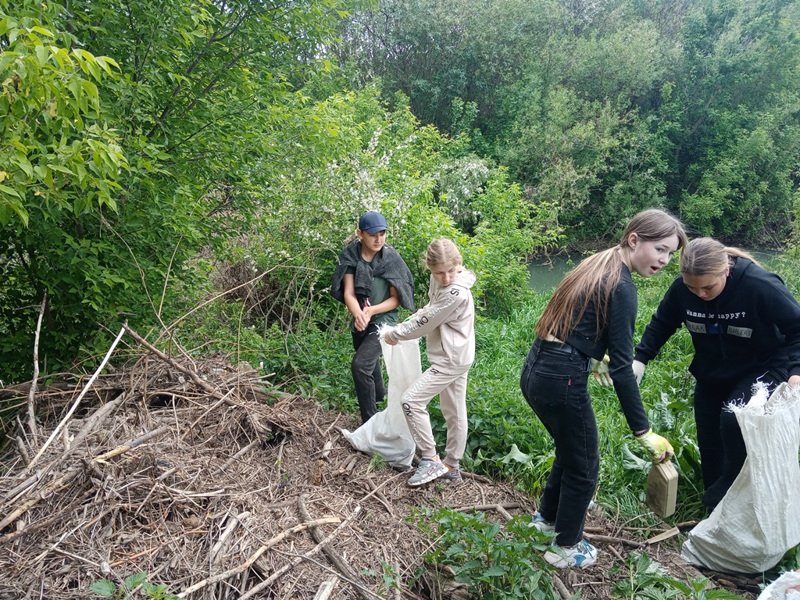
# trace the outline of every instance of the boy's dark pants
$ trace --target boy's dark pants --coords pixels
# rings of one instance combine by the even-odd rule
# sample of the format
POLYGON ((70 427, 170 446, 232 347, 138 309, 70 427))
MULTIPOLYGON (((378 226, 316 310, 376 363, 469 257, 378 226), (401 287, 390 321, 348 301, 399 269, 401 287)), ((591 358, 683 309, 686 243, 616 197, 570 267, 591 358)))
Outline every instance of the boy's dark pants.
POLYGON ((354 382, 362 420, 363 424, 378 412, 377 402, 383 400, 386 392, 381 370, 380 358, 382 352, 377 325, 371 324, 363 331, 352 331, 353 345, 356 352, 351 364, 352 374, 354 382))
POLYGON ((587 508, 595 490, 599 471, 599 443, 595 416, 587 389, 588 376, 587 365, 588 359, 579 353, 566 354, 548 350, 537 338, 526 360, 521 377, 522 393, 555 442, 555 458, 540 502, 539 511, 543 518, 554 523, 557 534, 556 543, 562 546, 573 546, 582 539, 587 508))

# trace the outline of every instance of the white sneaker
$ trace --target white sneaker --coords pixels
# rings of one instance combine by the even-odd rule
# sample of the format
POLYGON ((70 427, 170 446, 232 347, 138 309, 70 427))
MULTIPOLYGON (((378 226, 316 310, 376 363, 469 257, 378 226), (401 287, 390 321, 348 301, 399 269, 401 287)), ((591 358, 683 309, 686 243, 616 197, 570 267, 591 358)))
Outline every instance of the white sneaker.
POLYGON ((586 540, 582 540, 572 547, 566 547, 554 545, 544 555, 544 559, 550 564, 558 568, 574 567, 583 568, 587 567, 593 564, 597 561, 598 553, 597 549, 590 544, 586 540))
POLYGON ((539 511, 533 512, 531 523, 530 521, 529 527, 535 528, 541 532, 546 533, 555 533, 555 527, 554 522, 548 521, 543 518, 539 511))
POLYGON ((442 462, 438 460, 425 459, 421 459, 415 472, 408 480, 408 485, 414 487, 425 484, 438 478, 448 472, 447 466, 442 462))

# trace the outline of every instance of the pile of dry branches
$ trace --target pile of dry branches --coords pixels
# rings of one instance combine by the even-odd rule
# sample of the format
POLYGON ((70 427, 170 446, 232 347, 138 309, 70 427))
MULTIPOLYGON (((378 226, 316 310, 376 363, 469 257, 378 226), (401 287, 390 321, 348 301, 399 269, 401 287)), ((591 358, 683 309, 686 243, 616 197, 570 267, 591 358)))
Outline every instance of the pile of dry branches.
POLYGON ((164 583, 172 593, 189 598, 326 598, 333 592, 339 598, 416 597, 426 593, 426 576, 418 577, 429 543, 410 519, 414 507, 441 505, 493 509, 495 515, 531 508, 522 494, 478 477, 468 478, 462 485, 413 490, 405 485, 406 476, 389 469, 373 469, 369 458, 352 450, 339 432, 353 426, 348 417, 325 411, 311 400, 269 392, 250 366, 233 367, 222 359, 191 360, 168 357, 125 328, 147 352, 125 372, 73 379, 39 390, 33 385, 3 391, 5 404, 16 399, 21 408, 0 455, 0 598, 84 599, 94 597, 89 585, 103 578, 120 584, 127 576, 144 571, 150 583, 164 583), (391 571, 398 586, 385 587, 383 573, 391 571))

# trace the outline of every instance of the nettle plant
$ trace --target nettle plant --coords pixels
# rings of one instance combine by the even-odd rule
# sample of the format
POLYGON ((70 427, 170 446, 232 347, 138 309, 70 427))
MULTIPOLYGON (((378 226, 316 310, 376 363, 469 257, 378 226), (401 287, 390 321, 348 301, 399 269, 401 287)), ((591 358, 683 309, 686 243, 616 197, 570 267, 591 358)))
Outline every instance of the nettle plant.
POLYGON ((455 574, 455 581, 468 584, 470 597, 488 600, 508 600, 514 598, 535 598, 543 600, 558 600, 559 596, 550 583, 553 568, 542 559, 543 553, 552 541, 552 536, 541 532, 530 526, 530 516, 517 517, 504 525, 487 521, 485 513, 467 514, 445 508, 434 510, 426 509, 416 515, 417 526, 439 543, 423 558, 437 570, 444 565, 455 574))

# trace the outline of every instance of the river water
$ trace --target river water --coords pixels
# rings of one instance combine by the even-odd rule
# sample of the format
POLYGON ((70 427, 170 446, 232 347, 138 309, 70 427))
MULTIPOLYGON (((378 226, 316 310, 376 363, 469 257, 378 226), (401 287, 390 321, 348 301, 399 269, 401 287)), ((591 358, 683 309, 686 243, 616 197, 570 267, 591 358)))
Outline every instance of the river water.
MULTIPOLYGON (((548 292, 554 289, 569 270, 578 264, 583 256, 577 255, 567 256, 562 255, 551 257, 549 261, 545 258, 535 259, 528 264, 528 269, 530 276, 529 287, 538 292, 548 292)), ((759 250, 747 250, 766 268, 770 271, 770 262, 780 255, 777 251, 771 250, 757 249, 759 250)))

